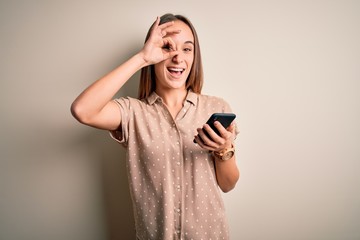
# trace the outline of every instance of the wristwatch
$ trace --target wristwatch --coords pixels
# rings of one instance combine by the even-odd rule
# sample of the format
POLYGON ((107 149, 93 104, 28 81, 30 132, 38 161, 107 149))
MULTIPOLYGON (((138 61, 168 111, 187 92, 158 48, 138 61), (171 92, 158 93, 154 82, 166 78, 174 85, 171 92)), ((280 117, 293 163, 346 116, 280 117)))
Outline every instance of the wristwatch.
POLYGON ((234 156, 235 152, 235 149, 233 145, 229 148, 226 148, 220 151, 215 151, 213 152, 214 156, 218 158, 223 161, 225 161, 230 159, 234 156))

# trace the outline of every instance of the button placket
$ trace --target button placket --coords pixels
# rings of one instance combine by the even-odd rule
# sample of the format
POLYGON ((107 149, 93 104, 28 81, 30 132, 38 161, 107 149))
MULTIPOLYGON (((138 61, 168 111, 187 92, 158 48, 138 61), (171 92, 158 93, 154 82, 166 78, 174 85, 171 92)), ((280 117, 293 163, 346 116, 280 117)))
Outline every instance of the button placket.
POLYGON ((190 104, 186 102, 183 108, 178 114, 178 116, 173 119, 169 111, 166 106, 162 105, 164 114, 167 121, 169 122, 173 132, 170 133, 175 149, 175 158, 173 164, 174 182, 173 182, 175 190, 174 195, 174 202, 178 202, 174 206, 174 210, 176 217, 176 223, 174 227, 180 239, 182 226, 183 216, 182 208, 183 202, 182 190, 183 174, 182 170, 183 152, 183 147, 181 134, 177 122, 183 118, 187 112, 190 104))
POLYGON ((182 149, 181 135, 177 125, 175 122, 176 139, 177 137, 176 144, 176 148, 178 153, 175 160, 174 165, 177 175, 176 173, 176 178, 174 182, 176 200, 178 204, 175 210, 177 214, 177 223, 176 230, 178 234, 179 239, 180 238, 182 226, 183 213, 182 210, 182 194, 181 189, 182 191, 182 184, 181 186, 182 180, 182 167, 181 169, 182 164, 181 163, 183 154, 182 149))

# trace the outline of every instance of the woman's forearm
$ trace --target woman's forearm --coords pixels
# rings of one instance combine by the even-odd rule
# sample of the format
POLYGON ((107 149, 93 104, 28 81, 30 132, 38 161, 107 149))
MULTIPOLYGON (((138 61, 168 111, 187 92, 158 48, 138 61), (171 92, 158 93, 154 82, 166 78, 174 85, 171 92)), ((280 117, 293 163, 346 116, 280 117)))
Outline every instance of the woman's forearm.
POLYGON ((132 76, 146 64, 140 53, 135 55, 118 67, 103 77, 92 84, 87 88, 76 98, 71 107, 71 111, 74 117, 81 122, 90 125, 99 124, 95 121, 100 121, 104 117, 99 117, 99 115, 104 114, 111 108, 111 104, 109 104, 113 97, 130 78, 132 76))
POLYGON ((223 192, 228 192, 232 190, 235 186, 240 176, 240 173, 238 168, 236 164, 236 160, 234 155, 231 159, 225 161, 218 159, 215 156, 215 161, 216 175, 219 187, 220 187, 223 192))

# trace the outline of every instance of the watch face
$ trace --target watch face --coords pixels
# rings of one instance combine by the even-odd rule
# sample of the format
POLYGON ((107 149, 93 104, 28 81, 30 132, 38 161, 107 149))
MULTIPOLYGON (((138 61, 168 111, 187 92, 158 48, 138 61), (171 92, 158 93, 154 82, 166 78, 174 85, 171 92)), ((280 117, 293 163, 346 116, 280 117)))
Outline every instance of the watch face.
POLYGON ((234 151, 229 151, 223 155, 222 160, 228 160, 232 158, 234 154, 234 151))

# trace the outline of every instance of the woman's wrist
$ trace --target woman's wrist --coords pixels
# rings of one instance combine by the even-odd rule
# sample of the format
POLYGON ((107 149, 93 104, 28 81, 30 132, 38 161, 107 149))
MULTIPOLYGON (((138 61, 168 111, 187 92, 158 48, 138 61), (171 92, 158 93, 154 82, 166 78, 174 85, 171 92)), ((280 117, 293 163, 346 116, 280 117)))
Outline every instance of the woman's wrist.
POLYGON ((140 66, 140 69, 149 65, 150 65, 147 60, 144 53, 141 51, 139 52, 134 56, 134 57, 139 60, 137 60, 140 66))
POLYGON ((214 157, 220 160, 225 161, 231 159, 235 154, 235 149, 233 144, 231 144, 230 147, 226 147, 220 150, 216 151, 213 152, 214 157))
POLYGON ((213 151, 216 152, 220 152, 225 150, 226 149, 233 148, 234 144, 233 146, 233 143, 231 143, 224 145, 223 148, 213 151))

